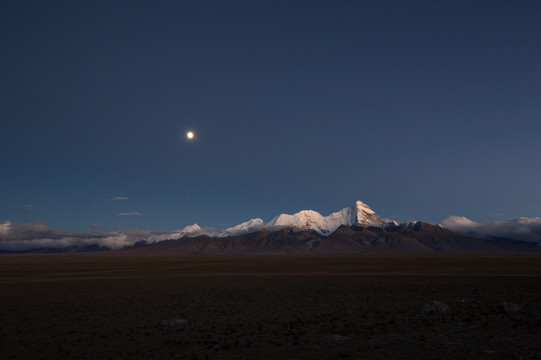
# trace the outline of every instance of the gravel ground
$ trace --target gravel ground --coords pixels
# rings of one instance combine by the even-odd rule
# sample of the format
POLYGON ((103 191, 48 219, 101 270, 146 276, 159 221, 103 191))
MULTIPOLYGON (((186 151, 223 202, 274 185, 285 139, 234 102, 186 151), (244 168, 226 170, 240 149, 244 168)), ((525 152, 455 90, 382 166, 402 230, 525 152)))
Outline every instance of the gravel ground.
POLYGON ((374 255, 344 256, 263 256, 137 257, 75 255, 1 256, 0 264, 0 359, 337 359, 541 359, 541 255, 449 256, 374 255))

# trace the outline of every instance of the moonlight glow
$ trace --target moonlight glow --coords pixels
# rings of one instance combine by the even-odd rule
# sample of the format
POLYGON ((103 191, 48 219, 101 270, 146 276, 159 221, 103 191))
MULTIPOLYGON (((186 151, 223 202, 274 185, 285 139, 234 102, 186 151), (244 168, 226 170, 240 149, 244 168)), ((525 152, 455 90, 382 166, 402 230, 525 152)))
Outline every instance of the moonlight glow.
POLYGON ((186 134, 186 138, 189 140, 190 140, 194 139, 195 135, 192 131, 188 131, 186 134))

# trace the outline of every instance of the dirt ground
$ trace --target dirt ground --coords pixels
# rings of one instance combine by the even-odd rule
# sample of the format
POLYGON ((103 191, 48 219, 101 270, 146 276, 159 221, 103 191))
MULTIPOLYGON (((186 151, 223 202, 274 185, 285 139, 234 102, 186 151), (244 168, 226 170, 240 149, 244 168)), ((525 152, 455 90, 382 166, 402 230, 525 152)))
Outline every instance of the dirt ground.
POLYGON ((0 359, 333 359, 340 358, 363 359, 541 359, 541 255, 413 255, 193 256, 134 257, 105 254, 0 256, 0 359))

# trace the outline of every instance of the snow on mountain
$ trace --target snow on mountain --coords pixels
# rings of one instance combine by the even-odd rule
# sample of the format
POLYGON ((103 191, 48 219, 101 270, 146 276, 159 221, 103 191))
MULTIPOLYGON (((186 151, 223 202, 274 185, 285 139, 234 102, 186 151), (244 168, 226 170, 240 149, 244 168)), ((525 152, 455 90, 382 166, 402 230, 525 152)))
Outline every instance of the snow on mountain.
POLYGON ((205 232, 199 225, 195 224, 188 226, 181 230, 174 231, 167 233, 152 235, 145 241, 148 243, 153 243, 162 241, 167 240, 176 240, 181 238, 185 236, 190 237, 194 237, 199 236, 204 234, 205 232))
POLYGON ((191 225, 179 230, 157 235, 153 235, 148 238, 146 242, 149 243, 153 243, 168 240, 177 240, 186 237, 190 238, 205 235, 211 237, 218 237, 239 236, 258 231, 266 227, 263 219, 256 218, 226 229, 206 228, 202 228, 196 224, 191 225))
POLYGON ((286 214, 278 215, 269 222, 265 224, 263 220, 259 218, 252 219, 235 226, 226 229, 206 228, 202 228, 196 224, 188 226, 181 230, 150 236, 147 240, 148 243, 153 243, 165 240, 176 240, 185 237, 189 238, 204 235, 211 237, 223 237, 244 235, 264 229, 271 231, 276 231, 285 228, 296 228, 304 230, 313 230, 322 235, 327 236, 333 233, 336 229, 342 225, 357 225, 382 227, 390 224, 383 220, 367 205, 360 201, 358 201, 352 206, 326 216, 323 216, 318 212, 311 210, 304 210, 292 215, 286 214))
POLYGON ((197 224, 193 224, 193 225, 185 227, 182 231, 183 233, 190 234, 198 234, 202 231, 201 227, 197 224))
POLYGON ((325 226, 325 219, 322 215, 315 211, 311 210, 303 210, 293 215, 285 214, 281 214, 277 216, 270 221, 266 225, 269 230, 278 230, 282 228, 289 227, 296 227, 302 229, 311 229, 315 230, 319 232, 325 232, 328 230, 325 226))
POLYGON ((266 224, 267 228, 272 231, 287 227, 294 227, 306 230, 313 230, 324 236, 332 234, 336 229, 342 225, 357 225, 383 227, 388 223, 383 220, 367 205, 358 200, 353 206, 343 209, 328 216, 323 216, 317 212, 312 210, 304 210, 292 215, 286 214, 282 214, 276 217, 266 224))
POLYGON ((217 237, 236 236, 247 234, 258 231, 265 228, 265 224, 263 220, 259 218, 256 218, 242 223, 233 227, 228 228, 220 232, 220 233, 217 237))

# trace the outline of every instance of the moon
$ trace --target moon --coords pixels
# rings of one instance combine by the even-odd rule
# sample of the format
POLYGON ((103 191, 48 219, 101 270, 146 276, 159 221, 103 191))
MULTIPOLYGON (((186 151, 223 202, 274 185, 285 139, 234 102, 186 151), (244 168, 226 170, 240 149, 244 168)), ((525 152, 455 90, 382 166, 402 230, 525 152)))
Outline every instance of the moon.
POLYGON ((188 131, 186 134, 186 138, 189 140, 193 140, 195 136, 194 132, 192 131, 188 131))

